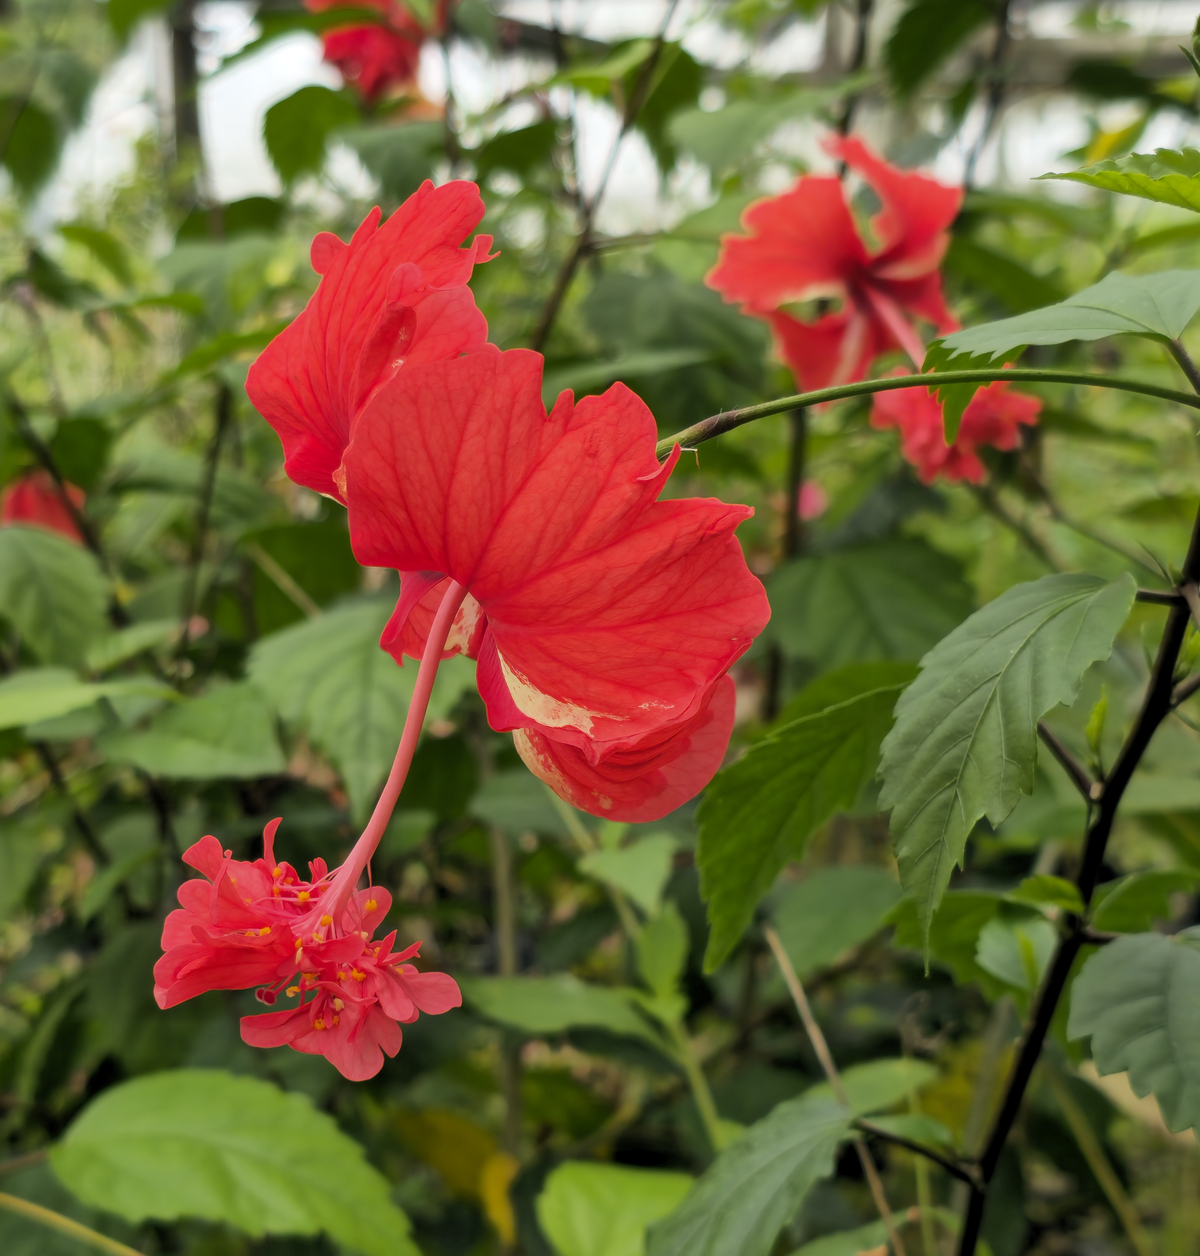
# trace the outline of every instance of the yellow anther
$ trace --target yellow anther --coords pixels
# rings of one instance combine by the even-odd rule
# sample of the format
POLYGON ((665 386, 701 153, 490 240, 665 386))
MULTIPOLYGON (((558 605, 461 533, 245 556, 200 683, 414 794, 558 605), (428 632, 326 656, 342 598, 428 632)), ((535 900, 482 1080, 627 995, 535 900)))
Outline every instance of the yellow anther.
POLYGON ((315 931, 312 935, 312 939, 314 943, 319 943, 324 940, 320 934, 315 931))
POLYGON ((295 949, 299 950, 302 946, 302 939, 297 939, 295 942, 295 949))
POLYGON ((248 905, 252 904, 252 899, 248 897, 247 897, 242 901, 248 905))
POLYGON ((340 1017, 335 1015, 332 1020, 331 1024, 335 1027, 340 1023, 340 1017))
POLYGON ((365 902, 365 907, 368 912, 374 912, 378 907, 378 902, 374 899, 370 899, 365 902))
POLYGON ((339 1012, 344 1009, 344 1002, 339 998, 334 998, 332 1001, 334 1009, 339 1012))
POLYGON ((323 1018, 318 1018, 312 1023, 315 1030, 324 1030, 326 1026, 323 1018))
POLYGON ((323 926, 328 926, 333 923, 331 915, 323 915, 320 919, 319 923, 323 926))
POLYGON ((300 891, 298 894, 298 901, 305 902, 309 901, 311 894, 307 891, 300 891))
POLYGON ((245 932, 247 937, 252 937, 257 936, 254 930, 249 930, 245 932))
POLYGON ((303 972, 301 975, 303 980, 310 981, 316 981, 317 973, 307 972, 303 972))
POLYGON ((279 886, 273 886, 273 896, 280 896, 281 891, 279 886))
POLYGON ((300 987, 295 985, 287 988, 285 992, 288 997, 295 997, 299 992, 300 987))
POLYGON ((262 926, 258 931, 258 936, 263 936, 267 935, 271 933, 271 926, 262 926))
POLYGON ((277 866, 272 871, 272 876, 277 877, 281 876, 283 869, 277 866))
POLYGON ((354 980, 361 982, 365 979, 365 973, 355 969, 350 973, 354 980))
POLYGON ((229 878, 231 884, 236 886, 237 882, 236 878, 231 875, 229 878))

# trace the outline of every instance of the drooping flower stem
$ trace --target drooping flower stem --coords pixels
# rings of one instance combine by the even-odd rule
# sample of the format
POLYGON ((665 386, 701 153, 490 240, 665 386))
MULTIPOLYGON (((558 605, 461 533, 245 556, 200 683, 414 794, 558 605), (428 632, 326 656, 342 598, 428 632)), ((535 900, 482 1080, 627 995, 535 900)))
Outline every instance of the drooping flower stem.
POLYGON ((429 631, 398 749, 380 797, 367 824, 346 861, 338 871, 315 914, 332 914, 335 918, 354 890, 359 879, 377 848, 387 826, 408 774, 420 735, 445 643, 454 619, 466 595, 466 588, 453 580, 447 588, 429 631))
POLYGON ((1107 388, 1153 397, 1200 410, 1200 396, 1139 381, 1091 373, 1025 368, 947 371, 863 380, 784 397, 711 416, 658 442, 655 450, 660 460, 667 458, 676 444, 689 448, 753 421, 799 408, 898 389, 969 383, 984 384, 1005 380, 1016 383, 1056 383, 1107 388))

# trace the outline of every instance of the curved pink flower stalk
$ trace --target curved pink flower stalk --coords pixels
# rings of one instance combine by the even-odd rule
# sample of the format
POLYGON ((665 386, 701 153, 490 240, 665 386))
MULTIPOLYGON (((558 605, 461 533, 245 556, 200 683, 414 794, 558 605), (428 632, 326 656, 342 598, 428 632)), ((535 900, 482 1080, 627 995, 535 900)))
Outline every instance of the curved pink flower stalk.
POLYGON ((446 587, 429 633, 397 753, 379 801, 346 862, 330 875, 323 859, 312 861, 307 881, 289 864, 275 861, 274 841, 279 819, 265 826, 263 859, 238 862, 209 834, 184 853, 184 861, 206 878, 184 882, 178 893, 180 908, 167 916, 162 937, 164 954, 155 967, 155 1000, 165 1009, 210 990, 256 988, 259 1001, 274 1005, 281 991, 299 1002, 283 1011, 242 1018, 242 1038, 251 1046, 289 1045, 302 1052, 323 1054, 350 1080, 365 1080, 380 1071, 384 1055, 395 1056, 403 1040, 399 1024, 414 1021, 420 1012, 434 1015, 462 1004, 457 984, 447 974, 419 972, 409 961, 417 955, 419 944, 394 953, 395 931, 380 941, 371 940, 391 905, 391 894, 380 888, 356 889, 383 835, 410 769, 446 640, 466 593, 462 585, 452 582, 446 587))

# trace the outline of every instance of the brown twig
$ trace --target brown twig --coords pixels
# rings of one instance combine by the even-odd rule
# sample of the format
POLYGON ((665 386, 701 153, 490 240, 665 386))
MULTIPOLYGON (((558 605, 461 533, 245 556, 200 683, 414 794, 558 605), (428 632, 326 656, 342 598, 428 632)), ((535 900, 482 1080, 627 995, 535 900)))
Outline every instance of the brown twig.
MULTIPOLYGON (((764 936, 773 953, 819 1062, 838 1101, 849 1108, 849 1102, 843 1084, 823 1034, 813 1015, 802 985, 775 930, 769 925, 764 928, 764 936)), ((896 1256, 905 1256, 905 1252, 877 1170, 862 1137, 855 1137, 854 1144, 874 1201, 886 1228, 896 1256)))
POLYGON ((624 139, 632 128, 649 95, 652 81, 666 41, 666 35, 679 0, 671 0, 652 50, 640 67, 637 79, 626 103, 619 132, 613 144, 596 192, 585 204, 574 245, 561 266, 530 340, 530 347, 537 352, 542 351, 581 260, 592 247, 592 230, 595 218, 624 139))

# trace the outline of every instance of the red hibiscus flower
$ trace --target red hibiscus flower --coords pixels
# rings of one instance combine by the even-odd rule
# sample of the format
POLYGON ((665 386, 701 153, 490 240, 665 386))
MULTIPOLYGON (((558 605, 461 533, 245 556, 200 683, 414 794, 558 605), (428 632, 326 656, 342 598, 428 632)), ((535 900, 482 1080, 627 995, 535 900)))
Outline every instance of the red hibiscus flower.
POLYGON ((857 138, 830 137, 825 148, 861 175, 874 191, 883 206, 868 225, 874 248, 856 225, 842 182, 833 176, 801 176, 788 192, 750 204, 741 217, 746 236, 725 235, 719 257, 705 281, 727 300, 770 322, 780 354, 806 391, 864 378, 874 358, 888 350, 903 349, 919 368, 924 347, 910 319, 921 318, 943 333, 958 326, 943 301, 939 267, 949 241, 947 229, 959 210, 963 191, 887 164, 857 138), (790 304, 818 300, 840 301, 840 308, 808 322, 783 308, 790 304))
MULTIPOLYGON (((345 80, 352 85, 367 104, 373 104, 392 88, 410 85, 417 76, 422 44, 430 32, 425 30, 406 6, 396 0, 305 0, 305 7, 312 12, 321 12, 343 8, 367 8, 376 10, 386 19, 384 23, 338 27, 323 33, 322 40, 325 59, 335 65, 345 80)), ((439 6, 439 17, 443 16, 444 6, 439 6)))
POLYGON ((181 907, 167 916, 162 939, 164 954, 155 967, 155 998, 164 1009, 209 990, 257 987, 260 1001, 273 1005, 281 991, 296 1004, 279 1012, 241 1018, 242 1037, 251 1046, 289 1045, 302 1052, 325 1055, 346 1078, 363 1081, 380 1071, 384 1055, 395 1056, 403 1039, 399 1024, 415 1021, 419 1013, 437 1014, 462 1004, 458 985, 447 974, 419 972, 411 963, 421 944, 393 953, 394 932, 378 942, 371 937, 391 906, 391 896, 382 888, 359 890, 334 902, 338 873, 329 874, 323 859, 310 864, 310 879, 304 880, 288 862, 275 863, 273 845, 278 818, 264 829, 264 857, 252 862, 234 861, 213 836, 203 837, 182 858, 205 878, 186 881, 178 892, 181 907))
MULTIPOLYGON (((84 539, 74 518, 68 509, 53 479, 46 470, 38 469, 27 473, 6 487, 0 498, 0 527, 17 524, 37 527, 57 533, 76 543, 82 544, 84 539)), ((67 483, 64 490, 76 508, 82 510, 85 500, 84 490, 67 483)))
POLYGON ((487 325, 466 285, 475 264, 489 260, 490 236, 479 236, 465 248, 459 246, 483 215, 484 207, 475 184, 453 181, 435 189, 428 180, 380 226, 381 210, 373 208, 347 245, 332 233, 317 234, 310 249, 313 268, 324 277, 305 309, 262 353, 249 371, 246 388, 251 401, 278 433, 284 446, 286 474, 295 482, 345 502, 337 478, 353 417, 377 388, 403 366, 451 358, 479 349, 486 341, 487 325))
POLYGON ((378 390, 359 415, 344 459, 351 540, 361 564, 396 567, 402 574, 402 595, 381 642, 397 659, 420 656, 434 641, 478 659, 478 683, 493 729, 517 732, 516 746, 531 769, 571 802, 598 815, 628 821, 659 818, 698 792, 719 766, 733 724, 732 683, 725 674, 770 617, 765 592, 746 564, 733 530, 752 511, 709 499, 657 500, 679 452, 660 467, 655 458, 655 420, 643 403, 621 384, 575 405, 568 391, 548 415, 541 400, 542 358, 533 352, 488 347, 465 358, 404 369, 378 390), (429 630, 430 617, 456 585, 460 603, 448 637, 429 630))
POLYGON ((984 443, 1001 450, 1013 450, 1019 443, 1019 425, 1035 424, 1043 403, 1030 395, 1010 392, 1008 383, 999 381, 980 389, 965 409, 955 443, 946 445, 941 406, 928 390, 917 387, 875 394, 870 422, 875 429, 899 428, 903 455, 916 469, 923 482, 930 483, 939 476, 950 482, 982 483, 986 470, 974 451, 984 443))

